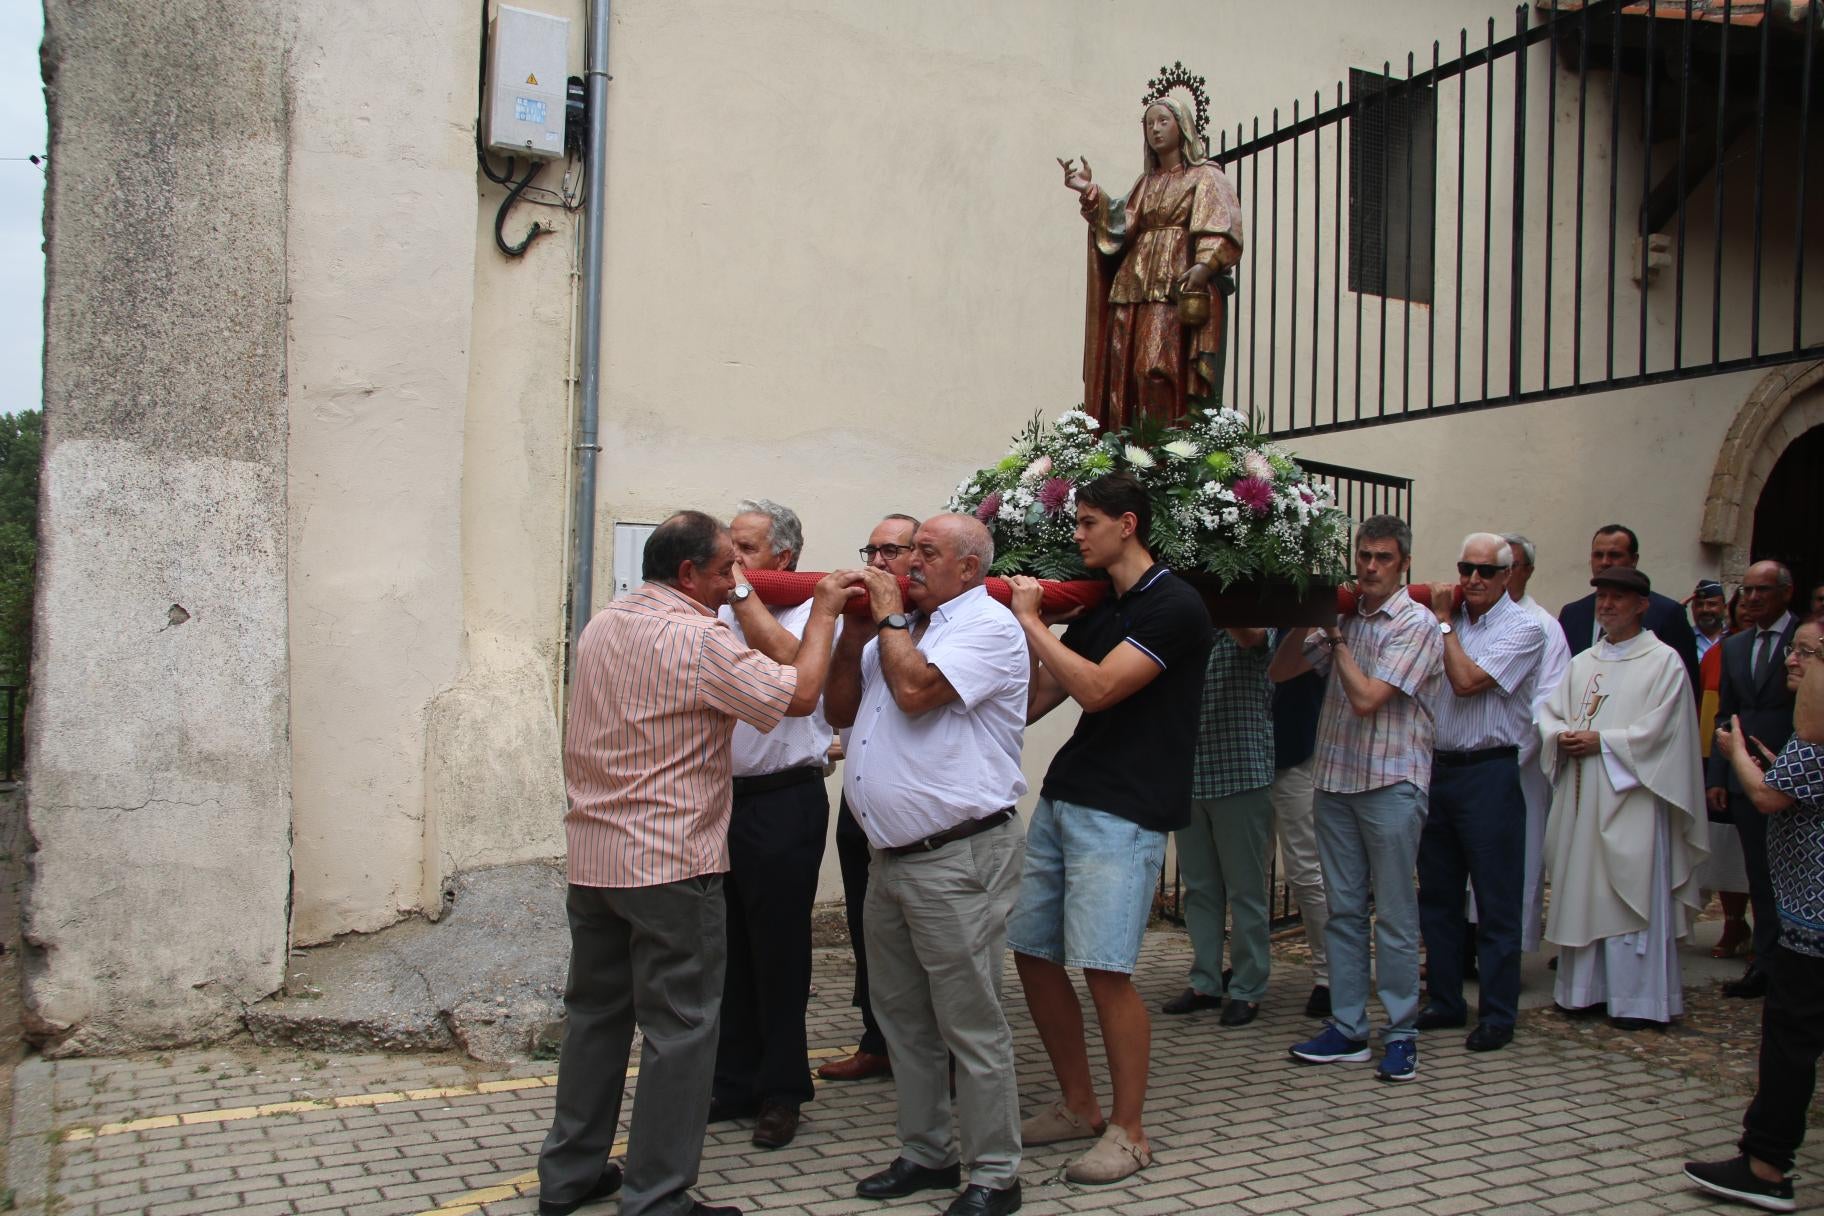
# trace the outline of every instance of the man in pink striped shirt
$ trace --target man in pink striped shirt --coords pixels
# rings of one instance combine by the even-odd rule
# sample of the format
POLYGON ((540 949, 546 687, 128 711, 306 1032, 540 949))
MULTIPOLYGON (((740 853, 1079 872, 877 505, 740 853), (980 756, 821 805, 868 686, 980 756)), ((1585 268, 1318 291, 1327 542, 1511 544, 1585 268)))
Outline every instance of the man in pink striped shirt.
POLYGON ((794 665, 781 665, 740 644, 714 613, 742 580, 728 529, 707 514, 686 510, 661 523, 643 549, 643 586, 597 613, 579 639, 565 748, 571 961, 554 1121, 539 1158, 541 1215, 562 1216, 620 1190, 623 1171, 610 1161, 635 1022, 645 1033, 640 1082, 654 1099, 634 1104, 627 1155, 624 1216, 739 1216, 735 1207, 712 1207, 692 1199, 710 1101, 726 947, 722 874, 729 869, 727 834, 732 800, 731 733, 737 720, 766 732, 786 716, 807 716, 817 707, 828 668, 835 622, 859 574, 839 571, 820 580, 794 665))

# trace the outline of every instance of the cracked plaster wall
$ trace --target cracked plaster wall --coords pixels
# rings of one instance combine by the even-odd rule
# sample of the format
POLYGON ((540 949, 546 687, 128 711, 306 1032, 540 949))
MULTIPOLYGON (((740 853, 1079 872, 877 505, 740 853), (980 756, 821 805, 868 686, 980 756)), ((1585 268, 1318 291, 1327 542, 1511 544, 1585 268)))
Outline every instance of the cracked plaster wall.
POLYGON ((285 569, 284 179, 287 149, 280 10, 256 0, 118 0, 104 5, 48 0, 44 60, 54 150, 47 198, 46 421, 28 803, 33 850, 25 910, 28 1028, 54 1052, 116 1050, 213 1036, 237 1025, 242 1006, 280 983, 286 954, 289 871, 285 569))

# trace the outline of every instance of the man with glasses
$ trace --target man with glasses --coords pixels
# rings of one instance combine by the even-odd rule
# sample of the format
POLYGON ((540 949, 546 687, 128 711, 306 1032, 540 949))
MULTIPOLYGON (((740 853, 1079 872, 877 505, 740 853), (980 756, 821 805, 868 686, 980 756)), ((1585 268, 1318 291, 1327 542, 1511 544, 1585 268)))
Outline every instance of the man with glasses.
MULTIPOLYGON (((1676 652, 1686 668, 1695 701, 1701 694, 1701 682, 1694 634, 1680 603, 1656 592, 1649 595, 1644 627, 1657 636, 1676 652)), ((1590 568, 1593 578, 1612 568, 1636 568, 1639 561, 1639 541, 1633 530, 1621 524, 1607 524, 1598 529, 1591 541, 1590 568)), ((1573 657, 1590 648, 1603 635, 1596 614, 1596 598, 1593 594, 1563 606, 1558 617, 1573 657)))
MULTIPOLYGON (((832 1061, 817 1068, 817 1077, 830 1081, 855 1081, 891 1072, 885 1040, 871 1007, 865 938, 864 915, 870 860, 867 837, 855 819, 845 795, 840 802, 835 838, 844 890, 846 919, 856 971, 852 1002, 860 1011, 864 1028, 856 1052, 844 1059, 832 1061)), ((867 566, 901 577, 907 576, 913 553, 913 543, 920 521, 906 514, 889 514, 878 523, 859 552, 867 566)))
MULTIPOLYGON (((1723 641, 1717 720, 1721 724, 1739 716, 1746 732, 1778 752, 1791 736, 1795 698, 1785 679, 1784 661, 1798 624, 1788 607, 1794 591, 1791 572, 1779 562, 1762 561, 1749 567, 1741 586, 1743 630, 1723 641)), ((1714 747, 1706 769, 1706 798, 1711 812, 1727 812, 1741 840, 1753 913, 1753 956, 1742 978, 1724 985, 1724 995, 1747 999, 1763 997, 1767 983, 1767 962, 1778 935, 1778 914, 1768 866, 1765 818, 1753 810, 1725 756, 1714 747)))
POLYGON ((1503 536, 1476 532, 1465 539, 1457 566, 1460 582, 1434 584, 1430 600, 1443 640, 1444 669, 1449 691, 1438 705, 1431 786, 1418 859, 1420 921, 1428 962, 1428 1004, 1415 1021, 1418 1031, 1466 1026, 1467 1008, 1463 997, 1464 901, 1467 881, 1474 882, 1477 909, 1476 946, 1480 984, 1478 1024, 1465 1043, 1472 1052, 1496 1051, 1512 1041, 1520 991, 1522 881, 1524 868, 1526 814, 1519 769, 1520 746, 1533 729, 1534 691, 1545 647, 1545 629, 1507 595, 1512 551, 1503 536), (1453 593, 1461 589, 1462 607, 1452 611, 1453 593))
POLYGON ((1382 1033, 1386 1051, 1376 1077, 1399 1083, 1416 1079, 1420 932, 1414 876, 1431 776, 1436 707, 1443 685, 1443 638, 1434 615, 1413 601, 1401 583, 1411 563, 1411 529, 1402 519, 1384 514, 1364 520, 1357 530, 1355 554, 1358 610, 1319 631, 1288 630, 1275 655, 1268 675, 1279 683, 1315 668, 1328 679, 1317 739, 1314 810, 1329 916, 1325 931, 1333 1015, 1320 1035, 1290 1048, 1293 1057, 1312 1064, 1370 1060, 1367 1002, 1370 987, 1369 896, 1373 895, 1375 988, 1389 1020, 1382 1033))

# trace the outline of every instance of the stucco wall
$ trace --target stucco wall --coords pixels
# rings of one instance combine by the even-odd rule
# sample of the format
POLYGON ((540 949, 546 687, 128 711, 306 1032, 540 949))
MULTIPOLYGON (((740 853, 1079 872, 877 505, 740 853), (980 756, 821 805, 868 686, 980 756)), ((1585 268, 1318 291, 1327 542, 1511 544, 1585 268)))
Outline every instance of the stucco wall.
POLYGON ((47 199, 46 418, 28 803, 34 850, 26 902, 26 997, 34 1030, 57 1052, 118 1049, 212 1036, 235 1026, 241 1006, 278 985, 285 960, 290 853, 285 576, 285 173, 288 145, 281 9, 253 0, 119 0, 106 6, 53 0, 46 4, 46 66, 54 153, 47 199))

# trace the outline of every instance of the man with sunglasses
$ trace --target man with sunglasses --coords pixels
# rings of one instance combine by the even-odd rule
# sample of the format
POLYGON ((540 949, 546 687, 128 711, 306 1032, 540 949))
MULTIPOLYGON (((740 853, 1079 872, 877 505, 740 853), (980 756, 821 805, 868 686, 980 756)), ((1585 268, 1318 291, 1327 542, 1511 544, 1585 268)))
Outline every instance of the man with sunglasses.
POLYGON ((1477 532, 1464 539, 1457 567, 1460 582, 1434 584, 1430 600, 1444 644, 1444 669, 1450 692, 1439 701, 1431 786, 1418 859, 1420 921, 1428 962, 1428 1004, 1415 1021, 1419 1031, 1465 1026, 1468 1018, 1463 994, 1464 902, 1467 880, 1474 883, 1477 910, 1476 945, 1480 990, 1477 1026, 1465 1042, 1471 1052, 1495 1051, 1512 1041, 1520 991, 1522 883, 1524 867, 1526 811, 1519 766, 1520 747, 1532 730, 1534 692, 1547 639, 1543 627, 1507 595, 1512 551, 1505 537, 1477 532), (1460 590, 1463 604, 1453 612, 1453 595, 1460 590))
MULTIPOLYGON (((855 819, 845 795, 840 802, 835 837, 844 891, 846 919, 856 971, 852 1002, 861 1013, 864 1028, 857 1049, 851 1056, 819 1066, 816 1076, 827 1081, 859 1081, 892 1072, 886 1042, 873 1011, 868 989, 869 979, 864 932, 864 907, 867 893, 870 858, 867 837, 855 819)), ((913 541, 921 521, 907 514, 888 514, 876 526, 859 552, 866 565, 899 577, 907 576, 914 552, 913 541)))
MULTIPOLYGON (((1723 724, 1738 716, 1747 732, 1778 752, 1791 737, 1795 698, 1786 682, 1784 661, 1799 623, 1788 608, 1794 591, 1792 573, 1779 562, 1763 561, 1750 565, 1741 585, 1743 630, 1723 641, 1717 722, 1723 724)), ((1747 999, 1761 998, 1767 989, 1767 963, 1778 937, 1778 914, 1768 864, 1765 817, 1755 812, 1723 753, 1713 747, 1705 775, 1706 799, 1710 812, 1727 812, 1741 840, 1753 915, 1753 956, 1742 978, 1724 985, 1725 996, 1747 999)))
POLYGON ((1386 1053, 1376 1075, 1383 1081, 1402 1082, 1416 1079, 1420 933, 1414 874, 1430 783, 1436 707, 1444 682, 1442 637, 1435 618, 1411 598, 1402 584, 1411 563, 1411 528, 1400 518, 1381 514, 1360 523, 1355 542, 1357 610, 1323 630, 1288 629, 1271 663, 1269 677, 1280 684, 1314 668, 1328 679, 1317 735, 1314 812, 1329 915, 1325 933, 1333 1015, 1317 1037, 1289 1048, 1295 1058, 1310 1063, 1361 1062, 1371 1058, 1367 1004, 1370 988, 1369 909, 1372 892, 1374 920, 1373 984, 1389 1020, 1382 1033, 1386 1053))

